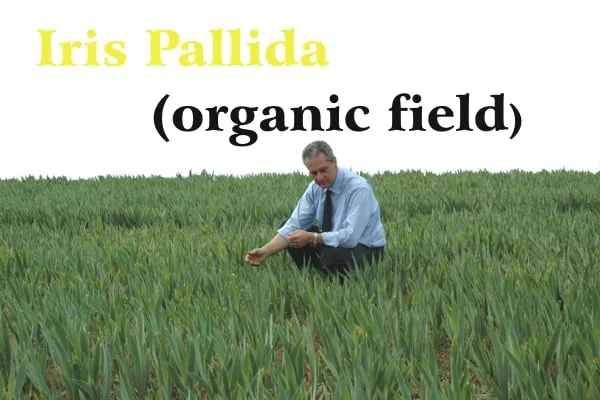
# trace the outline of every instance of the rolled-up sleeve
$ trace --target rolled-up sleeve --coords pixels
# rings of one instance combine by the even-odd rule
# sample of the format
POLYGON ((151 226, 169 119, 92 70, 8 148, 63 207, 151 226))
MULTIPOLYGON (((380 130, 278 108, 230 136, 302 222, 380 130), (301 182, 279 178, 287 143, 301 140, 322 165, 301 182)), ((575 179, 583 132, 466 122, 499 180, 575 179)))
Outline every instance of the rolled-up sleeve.
POLYGON ((315 196, 310 185, 297 203, 295 208, 292 214, 285 224, 277 231, 282 237, 288 240, 288 235, 297 230, 307 230, 311 225, 315 219, 316 211, 316 207, 315 196))
POLYGON ((368 187, 360 187, 351 194, 348 203, 348 211, 347 216, 342 225, 341 229, 334 231, 322 233, 323 243, 328 246, 335 247, 347 247, 351 248, 357 245, 367 226, 369 221, 369 217, 374 205, 374 197, 368 187))

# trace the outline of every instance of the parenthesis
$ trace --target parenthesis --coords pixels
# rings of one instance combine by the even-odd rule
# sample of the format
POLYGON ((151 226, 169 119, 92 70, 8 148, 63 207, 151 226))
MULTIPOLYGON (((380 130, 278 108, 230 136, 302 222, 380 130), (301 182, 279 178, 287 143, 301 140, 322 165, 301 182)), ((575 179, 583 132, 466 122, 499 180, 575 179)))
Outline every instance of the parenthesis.
POLYGON ((154 114, 154 125, 156 130, 160 136, 164 141, 168 142, 169 140, 164 129, 162 115, 163 117, 163 112, 165 104, 169 96, 167 93, 158 103, 155 109, 154 114))
POLYGON ((513 130, 513 134, 509 138, 512 139, 517 135, 520 130, 522 122, 522 118, 520 113, 516 107, 511 102, 510 106, 512 110, 515 117, 515 126, 513 130))

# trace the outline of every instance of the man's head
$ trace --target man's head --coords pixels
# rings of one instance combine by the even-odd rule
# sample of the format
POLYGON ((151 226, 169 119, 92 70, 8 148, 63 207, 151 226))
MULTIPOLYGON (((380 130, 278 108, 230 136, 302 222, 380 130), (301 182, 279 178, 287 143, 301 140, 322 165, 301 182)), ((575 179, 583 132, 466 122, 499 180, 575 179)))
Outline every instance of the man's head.
POLYGON ((315 183, 324 188, 329 188, 334 183, 337 176, 337 161, 332 149, 325 141, 315 141, 306 146, 302 154, 303 161, 315 183))

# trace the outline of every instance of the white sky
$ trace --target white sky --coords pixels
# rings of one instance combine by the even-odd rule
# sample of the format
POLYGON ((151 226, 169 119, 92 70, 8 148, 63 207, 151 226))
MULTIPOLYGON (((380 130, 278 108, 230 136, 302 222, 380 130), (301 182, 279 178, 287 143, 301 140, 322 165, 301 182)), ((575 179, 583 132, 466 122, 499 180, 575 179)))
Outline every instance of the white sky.
MULTIPOLYGON (((340 165, 367 172, 414 169, 436 172, 485 169, 489 171, 560 169, 600 171, 600 136, 598 118, 600 84, 598 46, 600 28, 593 2, 449 1, 294 2, 272 1, 168 2, 90 2, 25 0, 0 4, 0 39, 2 48, 0 179, 27 176, 93 177, 99 175, 170 175, 206 171, 229 174, 304 171, 300 156, 303 146, 315 139, 327 139, 336 151, 340 165), (330 65, 324 68, 282 67, 183 67, 177 64, 181 49, 163 53, 167 67, 146 67, 150 53, 148 29, 173 29, 182 39, 202 42, 210 59, 210 29, 239 29, 247 41, 250 28, 259 30, 262 50, 271 42, 282 39, 281 29, 295 28, 296 55, 302 55, 302 42, 318 39, 325 44, 330 65), (258 142, 248 147, 234 147, 229 142, 232 125, 229 115, 221 116, 222 132, 207 132, 208 115, 197 132, 177 132, 169 120, 175 108, 190 104, 198 108, 277 105, 285 108, 313 104, 325 111, 332 93, 338 94, 342 113, 357 105, 369 106, 370 114, 360 120, 371 128, 365 132, 260 132, 261 115, 249 126, 257 130, 258 142), (509 131, 435 132, 428 126, 427 113, 435 106, 448 106, 459 115, 458 95, 470 93, 472 128, 477 109, 494 104, 490 95, 505 93, 505 122, 512 130, 514 119, 509 104, 515 104, 524 119, 520 133, 511 141, 509 131), (61 41, 89 41, 85 32, 94 28, 101 60, 104 43, 113 40, 125 41, 127 61, 122 67, 37 67, 41 52, 39 29, 56 29, 53 56, 59 61, 61 41), (398 93, 420 94, 426 132, 389 132, 391 101, 398 93), (164 94, 170 94, 164 119, 171 142, 165 143, 154 130, 153 110, 164 94)), ((458 117, 443 119, 445 124, 458 126, 458 117)), ((82 49, 73 59, 82 64, 86 55, 82 49)), ((410 127, 410 112, 403 112, 404 126, 410 127)))

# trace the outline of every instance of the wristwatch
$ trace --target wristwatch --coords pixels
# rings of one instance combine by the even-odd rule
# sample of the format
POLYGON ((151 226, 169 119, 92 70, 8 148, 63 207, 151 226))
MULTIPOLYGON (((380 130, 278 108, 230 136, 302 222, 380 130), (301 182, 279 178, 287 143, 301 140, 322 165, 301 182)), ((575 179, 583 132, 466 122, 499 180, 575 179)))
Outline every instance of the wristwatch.
POLYGON ((313 241, 312 245, 313 247, 317 247, 318 243, 317 238, 318 240, 318 236, 317 233, 313 232, 313 241))

